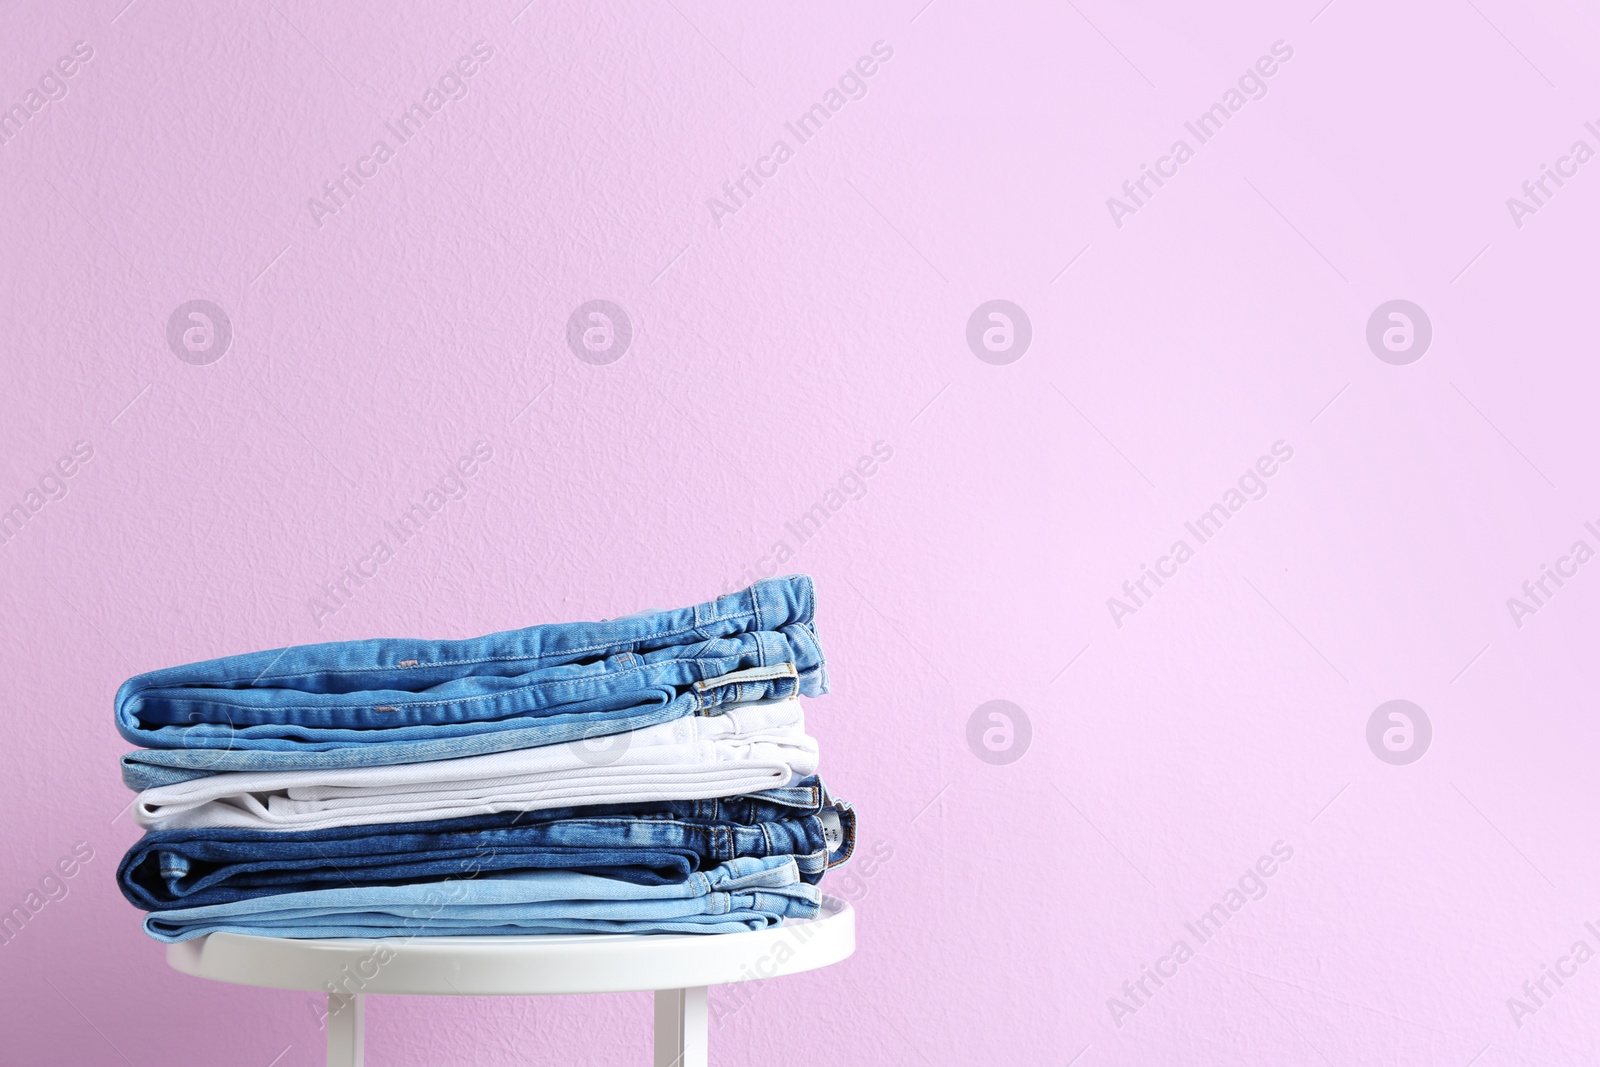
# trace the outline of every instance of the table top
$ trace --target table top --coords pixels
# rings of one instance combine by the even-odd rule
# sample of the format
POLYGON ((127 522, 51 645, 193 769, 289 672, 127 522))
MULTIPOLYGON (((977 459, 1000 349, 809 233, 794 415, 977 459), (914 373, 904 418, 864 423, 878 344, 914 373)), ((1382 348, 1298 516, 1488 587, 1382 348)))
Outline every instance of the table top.
POLYGON ((466 995, 525 995, 614 992, 690 988, 775 977, 825 967, 851 956, 855 945, 855 914, 848 902, 824 895, 818 917, 758 931, 699 935, 595 935, 395 938, 391 939, 289 939, 222 933, 168 945, 167 961, 175 970, 201 978, 260 987, 355 994, 466 995))

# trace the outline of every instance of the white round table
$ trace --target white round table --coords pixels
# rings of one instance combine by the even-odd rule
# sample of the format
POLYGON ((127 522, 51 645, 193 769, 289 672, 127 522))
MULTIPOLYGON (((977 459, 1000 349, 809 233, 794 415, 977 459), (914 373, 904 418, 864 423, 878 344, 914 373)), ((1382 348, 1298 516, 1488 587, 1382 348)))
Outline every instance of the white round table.
POLYGON ((167 946, 168 964, 178 971, 201 978, 267 988, 327 992, 328 1067, 359 1067, 363 1062, 364 998, 369 995, 530 995, 654 991, 654 1067, 707 1067, 708 986, 777 977, 821 968, 848 958, 855 948, 855 915, 848 902, 824 895, 818 917, 758 931, 712 935, 610 935, 503 937, 419 937, 384 939, 288 939, 221 933, 167 946))

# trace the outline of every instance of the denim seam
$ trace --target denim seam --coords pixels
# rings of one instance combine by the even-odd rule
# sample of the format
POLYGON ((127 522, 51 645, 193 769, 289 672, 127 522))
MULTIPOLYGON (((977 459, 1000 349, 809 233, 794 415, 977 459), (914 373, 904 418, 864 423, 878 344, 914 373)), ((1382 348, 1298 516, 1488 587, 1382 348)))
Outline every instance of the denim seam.
MULTIPOLYGON (((432 701, 397 701, 395 705, 410 709, 415 709, 495 699, 556 686, 571 685, 576 681, 591 681, 600 679, 582 679, 539 682, 495 693, 432 701)), ((332 711, 369 708, 371 704, 356 704, 328 706, 310 705, 294 705, 260 708, 246 704, 230 703, 213 698, 166 698, 175 706, 197 703, 205 705, 256 711, 286 712, 291 711, 332 711)), ((701 659, 674 659, 655 664, 648 664, 628 668, 604 676, 604 680, 609 681, 655 666, 703 663, 701 659)), ((774 666, 767 663, 759 663, 757 667, 774 666)), ((756 654, 764 657, 764 652, 758 649, 756 654)))
POLYGON ((751 603, 753 611, 753 617, 758 624, 763 617, 763 606, 758 588, 760 583, 753 583, 749 588, 751 596, 751 603))
MULTIPOLYGON (((839 859, 828 863, 828 869, 845 864, 852 858, 856 846, 858 826, 854 808, 845 802, 835 801, 833 809, 839 813, 844 840, 839 859)), ((818 819, 818 831, 822 833, 821 817, 813 816, 818 819)), ((825 833, 822 838, 826 842, 825 833)), ((823 849, 826 853, 826 844, 823 849)))
MULTIPOLYGON (((683 627, 652 634, 645 638, 584 646, 536 656, 517 655, 486 656, 473 659, 461 659, 420 662, 413 667, 399 668, 393 665, 330 668, 259 676, 258 681, 262 679, 299 677, 307 674, 334 675, 368 673, 377 671, 404 670, 439 667, 466 666, 488 663, 530 661, 535 663, 558 656, 567 656, 603 652, 610 650, 633 651, 645 640, 673 638, 697 632, 695 627, 683 627)), ((742 620, 747 616, 742 613, 727 618, 742 620)), ((758 632, 750 630, 738 630, 736 634, 758 632)))
MULTIPOLYGON (((412 667, 398 668, 392 665, 376 665, 368 667, 348 667, 319 670, 257 675, 256 682, 266 679, 299 677, 311 673, 330 675, 354 674, 401 669, 408 670, 426 667, 468 666, 477 664, 525 660, 538 661, 558 655, 564 656, 594 652, 626 646, 637 647, 640 641, 674 637, 697 632, 701 626, 697 624, 650 634, 647 638, 624 642, 604 643, 578 647, 538 656, 489 656, 473 659, 428 661, 412 667)), ((757 605, 755 610, 714 617, 711 622, 758 620, 760 616, 759 596, 752 585, 752 604, 757 605)), ((801 618, 790 621, 796 623, 806 623, 814 609, 812 596, 808 594, 801 618)), ((222 682, 237 680, 237 678, 224 678, 222 682)), ((759 632, 741 630, 737 633, 759 632)))
MULTIPOLYGON (((751 828, 763 828, 772 824, 772 820, 749 823, 744 823, 731 819, 687 819, 668 816, 663 817, 663 813, 647 813, 647 815, 587 816, 574 816, 551 821, 573 826, 637 826, 642 818, 648 818, 649 826, 666 826, 693 829, 701 828, 713 831, 727 833, 731 827, 747 826, 751 828)), ((485 833, 502 833, 508 828, 494 828, 490 830, 467 830, 438 832, 461 834, 471 837, 485 833)), ((815 818, 816 816, 809 815, 790 820, 776 820, 780 823, 815 818)), ((525 827, 539 826, 539 822, 529 822, 525 827)), ((281 831, 253 831, 259 832, 284 833, 281 831)))

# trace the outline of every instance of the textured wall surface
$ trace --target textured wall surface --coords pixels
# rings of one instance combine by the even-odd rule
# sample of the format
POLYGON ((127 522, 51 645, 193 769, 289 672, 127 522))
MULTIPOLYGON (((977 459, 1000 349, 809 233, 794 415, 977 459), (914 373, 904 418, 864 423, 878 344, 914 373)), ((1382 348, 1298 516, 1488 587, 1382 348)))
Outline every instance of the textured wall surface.
MULTIPOLYGON (((889 858, 833 881, 861 912, 858 955, 825 972, 712 994, 714 1063, 1404 1064, 1449 1067, 1594 1063, 1600 1037, 1600 862, 1594 848, 1600 477, 1595 471, 1593 234, 1600 217, 1600 17, 1585 5, 1481 0, 988 4, 944 0, 742 8, 690 0, 465 0, 426 4, 29 0, 0 11, 0 653, 0 794, 6 825, 0 909, 23 909, 0 943, 0 1061, 22 1064, 319 1065, 316 998, 208 984, 173 973, 112 885, 116 860, 133 838, 110 699, 128 674, 205 657, 333 638, 447 636, 692 603, 769 572, 815 574, 835 692, 809 709, 828 781, 862 810, 864 846, 889 858), (454 480, 455 459, 477 448, 490 457, 454 480)), ((645 1062, 649 998, 373 1002, 368 1046, 375 1065, 645 1062)))

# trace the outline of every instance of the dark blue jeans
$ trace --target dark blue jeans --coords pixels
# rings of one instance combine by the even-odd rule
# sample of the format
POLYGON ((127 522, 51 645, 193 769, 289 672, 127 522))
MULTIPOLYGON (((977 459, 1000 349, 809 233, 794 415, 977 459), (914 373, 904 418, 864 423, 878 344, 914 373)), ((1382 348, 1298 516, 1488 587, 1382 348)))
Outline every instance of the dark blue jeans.
POLYGON ((826 870, 849 860, 855 841, 855 814, 848 804, 831 799, 820 781, 814 777, 789 788, 738 798, 560 809, 529 813, 505 813, 433 822, 289 832, 211 828, 149 832, 127 852, 118 869, 118 885, 132 904, 149 911, 230 903, 255 897, 345 886, 378 886, 466 878, 492 872, 560 868, 648 885, 676 883, 738 857, 793 856, 804 881, 815 885, 826 870), (828 822, 839 826, 830 848, 828 822))

